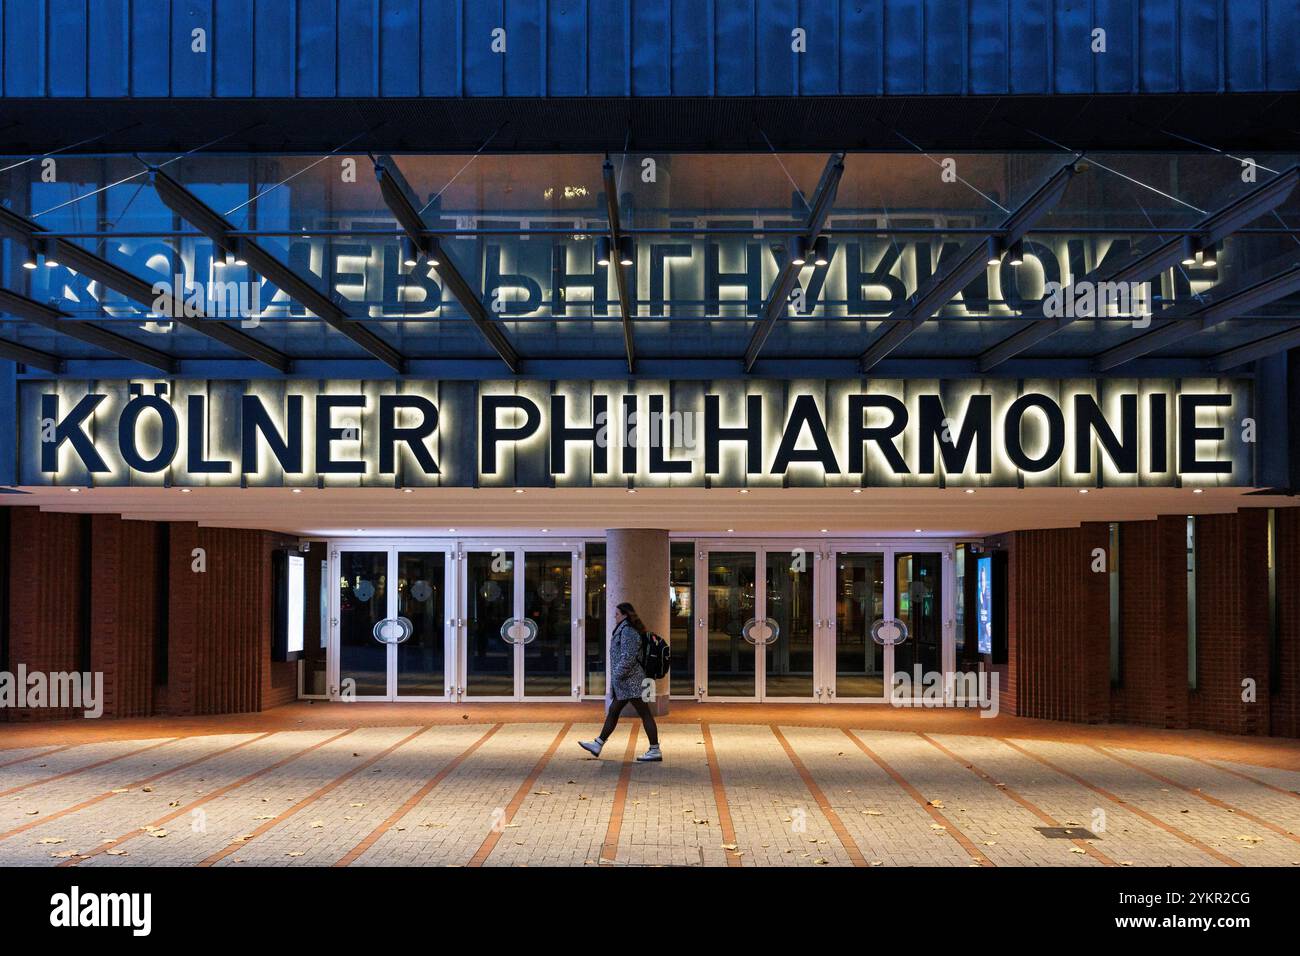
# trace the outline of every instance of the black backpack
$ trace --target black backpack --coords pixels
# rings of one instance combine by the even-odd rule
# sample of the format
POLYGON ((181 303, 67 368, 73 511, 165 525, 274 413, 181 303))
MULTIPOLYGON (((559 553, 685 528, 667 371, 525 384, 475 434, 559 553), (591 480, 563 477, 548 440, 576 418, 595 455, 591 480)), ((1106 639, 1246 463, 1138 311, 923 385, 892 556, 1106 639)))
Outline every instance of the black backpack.
POLYGON ((648 632, 642 636, 639 654, 639 661, 647 677, 654 679, 664 678, 670 671, 670 648, 667 642, 660 636, 652 632, 648 632))

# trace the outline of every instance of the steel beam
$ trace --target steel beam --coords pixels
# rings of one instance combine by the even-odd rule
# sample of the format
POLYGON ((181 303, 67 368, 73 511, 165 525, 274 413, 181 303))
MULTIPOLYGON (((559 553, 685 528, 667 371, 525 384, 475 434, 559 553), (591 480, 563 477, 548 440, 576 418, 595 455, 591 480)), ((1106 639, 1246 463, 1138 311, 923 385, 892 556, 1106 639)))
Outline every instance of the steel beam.
POLYGON ((1161 316, 1162 324, 1143 335, 1104 351, 1094 359, 1093 366, 1097 372, 1107 371, 1255 308, 1265 305, 1300 290, 1300 258, 1289 256, 1255 270, 1245 279, 1235 282, 1228 288, 1216 287, 1199 303, 1192 301, 1161 316))
MULTIPOLYGON (((786 314, 789 297, 804 266, 794 264, 788 253, 760 314, 760 319, 753 332, 744 357, 745 372, 751 371, 764 344, 780 318, 786 314)), ((833 204, 838 187, 844 171, 844 152, 835 152, 829 157, 815 190, 800 235, 810 251, 823 230, 833 204)), ((791 243, 798 236, 791 236, 791 243)))
MULTIPOLYGON (((1300 182, 1300 166, 1293 167, 1232 201, 1188 230, 1178 232, 1172 238, 1135 253, 1120 264, 1096 268, 1077 281, 1097 283, 1146 281, 1177 264, 1182 254, 1182 235, 1189 234, 1199 237, 1203 243, 1217 243, 1283 203, 1300 182)), ((1072 317, 1046 318, 1040 305, 1023 317, 1032 323, 981 354, 979 364, 981 371, 986 371, 1032 347, 1074 321, 1072 317)))
POLYGON ((7 340, 0 340, 0 359, 28 365, 56 375, 64 370, 64 363, 61 357, 7 340))
POLYGON ((169 293, 155 295, 150 283, 71 241, 42 238, 43 228, 23 217, 0 206, 0 234, 28 247, 40 242, 51 245, 60 263, 104 286, 124 295, 164 321, 171 321, 204 335, 249 358, 254 359, 280 372, 287 372, 292 365, 288 356, 217 320, 200 315, 187 317, 183 300, 177 300, 169 293), (167 313, 159 316, 153 310, 157 301, 164 303, 167 313))
POLYGON ((278 258, 250 238, 232 236, 234 226, 182 185, 160 170, 154 168, 150 175, 151 182, 161 199, 170 209, 205 235, 220 249, 237 250, 252 271, 266 279, 317 316, 324 322, 399 373, 403 371, 403 358, 397 350, 347 314, 341 306, 278 258))
POLYGON ((1291 329, 1245 344, 1212 357, 1211 366, 1215 372, 1225 372, 1261 358, 1292 349, 1300 346, 1300 325, 1291 329))
POLYGON ((170 374, 177 372, 178 360, 167 354, 136 342, 118 334, 85 321, 75 320, 67 313, 51 305, 45 304, 6 289, 0 289, 0 311, 15 316, 33 324, 95 346, 117 356, 132 360, 170 374))
MULTIPOLYGON (((602 168, 611 251, 611 264, 614 268, 622 322, 626 358, 629 373, 635 373, 635 352, 633 334, 633 290, 629 290, 625 268, 621 263, 620 243, 622 235, 618 203, 617 185, 612 164, 607 156, 602 168)), ((635 263, 632 267, 635 286, 635 263)))
POLYGON ((966 250, 958 261, 946 271, 935 275, 906 302, 891 313, 886 331, 861 357, 861 371, 869 371, 947 304, 958 293, 988 268, 987 238, 1000 237, 1007 248, 1019 240, 1045 215, 1057 204, 1076 171, 1076 161, 1071 161, 1057 172, 1006 218, 997 231, 966 250))
MULTIPOLYGON (((434 268, 444 285, 465 311, 474 325, 514 374, 520 373, 520 357, 498 324, 491 319, 478 296, 446 253, 436 255, 437 264, 434 268)), ((411 201, 409 186, 391 157, 385 155, 375 162, 375 170, 384 200, 406 236, 423 252, 437 251, 437 245, 432 245, 422 217, 411 201)))

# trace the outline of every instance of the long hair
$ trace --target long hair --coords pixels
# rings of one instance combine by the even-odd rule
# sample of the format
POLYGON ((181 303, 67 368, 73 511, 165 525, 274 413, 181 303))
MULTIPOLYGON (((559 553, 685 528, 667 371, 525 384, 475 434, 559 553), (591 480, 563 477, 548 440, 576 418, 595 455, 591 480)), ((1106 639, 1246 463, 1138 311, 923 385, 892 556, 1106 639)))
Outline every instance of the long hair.
POLYGON ((646 627, 640 618, 632 604, 628 602, 624 602, 617 605, 617 609, 624 614, 629 625, 635 629, 639 634, 644 635, 647 633, 646 627))

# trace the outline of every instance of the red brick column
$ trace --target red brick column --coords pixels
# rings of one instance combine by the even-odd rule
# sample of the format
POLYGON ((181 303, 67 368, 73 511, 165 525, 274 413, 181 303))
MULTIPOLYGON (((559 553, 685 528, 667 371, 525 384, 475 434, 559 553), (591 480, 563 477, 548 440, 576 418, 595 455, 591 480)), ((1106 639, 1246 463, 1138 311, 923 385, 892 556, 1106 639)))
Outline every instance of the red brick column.
MULTIPOLYGON (((82 515, 43 512, 36 508, 18 507, 11 510, 10 599, 10 667, 16 672, 21 663, 30 672, 74 672, 82 670, 81 649, 82 628, 87 611, 83 594, 83 519, 82 515)), ((8 712, 11 720, 43 720, 81 716, 80 710, 43 708, 39 709, 15 709, 8 712)))

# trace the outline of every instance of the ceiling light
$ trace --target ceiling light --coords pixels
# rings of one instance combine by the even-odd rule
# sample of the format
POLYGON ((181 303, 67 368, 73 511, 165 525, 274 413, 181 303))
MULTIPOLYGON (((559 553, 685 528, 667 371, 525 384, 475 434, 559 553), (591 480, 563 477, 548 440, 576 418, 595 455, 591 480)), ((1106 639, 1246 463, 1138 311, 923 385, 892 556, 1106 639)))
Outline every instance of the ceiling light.
POLYGON ((436 240, 430 242, 424 252, 425 257, 430 265, 434 267, 442 266, 442 259, 440 245, 436 240))
POLYGON ((821 533, 828 533, 828 529, 824 528, 820 529, 821 533))
POLYGON ((407 236, 402 236, 400 242, 402 260, 404 265, 411 268, 415 267, 418 263, 419 255, 419 251, 413 240, 407 236))
POLYGON ((633 494, 637 493, 637 489, 629 487, 626 490, 628 494, 633 494))
POLYGON ((23 268, 33 270, 37 268, 37 262, 35 254, 31 249, 28 249, 25 254, 22 264, 23 268))
POLYGON ((1085 494, 1085 495, 1089 493, 1090 489, 1086 488, 1082 488, 1078 490, 1080 494, 1085 494))
POLYGON ((1017 239, 1010 247, 1009 261, 1014 266, 1019 266, 1023 264, 1024 260, 1024 255, 1023 242, 1017 239))
POLYGON ((182 488, 180 490, 182 494, 187 494, 191 493, 191 489, 189 488, 182 488))
POLYGON ((76 494, 80 493, 81 489, 76 487, 69 488, 70 493, 76 494))
POLYGON ((923 529, 919 528, 915 528, 917 529, 914 529, 914 533, 922 533, 923 529))
POLYGON ((1204 489, 1198 488, 1194 489, 1193 488, 1193 493, 1196 494, 1202 494, 1204 489))
POLYGON ((524 489, 520 488, 516 488, 513 492, 517 495, 522 494, 524 493, 524 489))
POLYGON ((601 266, 609 266, 611 259, 611 243, 608 237, 602 236, 596 238, 595 247, 595 253, 596 263, 601 266))
POLYGON ((53 248, 53 244, 49 242, 43 242, 41 245, 41 252, 44 258, 44 263, 47 268, 53 268, 58 266, 59 264, 56 258, 52 253, 53 248))
POLYGON ((293 488, 292 490, 291 488, 291 493, 296 494, 301 494, 302 490, 298 488, 293 488))
POLYGON ((861 495, 864 490, 860 488, 852 489, 852 494, 857 495, 861 495))
POLYGON ((997 266, 1000 262, 1004 251, 1004 244, 1002 238, 998 236, 989 236, 986 242, 986 258, 987 264, 997 266))
POLYGON ((403 487, 402 492, 406 494, 410 494, 413 493, 413 489, 409 488, 404 488, 403 487))
POLYGON ((815 241, 813 245, 814 253, 814 264, 817 266, 826 266, 829 261, 829 242, 827 237, 823 236, 819 236, 815 241))
POLYGON ((791 263, 797 266, 803 266, 807 260, 807 241, 805 237, 801 236, 795 236, 792 241, 791 245, 790 258, 791 263))
POLYGON ((1181 263, 1185 266, 1193 266, 1196 262, 1196 254, 1200 248, 1200 243, 1196 236, 1188 235, 1184 235, 1181 240, 1182 252, 1181 263))
POLYGON ((544 533, 548 533, 550 529, 548 528, 542 528, 541 527, 540 532, 544 533))
POLYGON ((966 494, 973 494, 975 493, 975 489, 971 488, 964 489, 966 494))
POLYGON ((739 489, 739 493, 743 495, 749 493, 749 489, 745 488, 739 489))
POLYGON ((734 529, 733 528, 729 528, 725 530, 727 530, 727 533, 734 533, 734 529))
POLYGON ((450 527, 446 529, 448 530, 447 531, 452 533, 456 532, 457 529, 454 527, 450 527))
POLYGON ((635 250, 634 243, 631 237, 623 236, 618 241, 620 266, 632 266, 635 261, 635 250))
POLYGON ((228 247, 224 249, 223 260, 223 265, 229 267, 235 266, 240 264, 240 260, 233 247, 228 247))
POLYGON ((1206 243, 1202 250, 1201 263, 1204 266, 1212 267, 1217 265, 1217 251, 1215 243, 1206 243))

